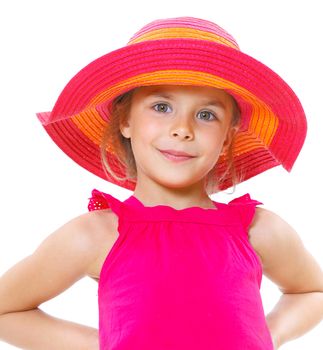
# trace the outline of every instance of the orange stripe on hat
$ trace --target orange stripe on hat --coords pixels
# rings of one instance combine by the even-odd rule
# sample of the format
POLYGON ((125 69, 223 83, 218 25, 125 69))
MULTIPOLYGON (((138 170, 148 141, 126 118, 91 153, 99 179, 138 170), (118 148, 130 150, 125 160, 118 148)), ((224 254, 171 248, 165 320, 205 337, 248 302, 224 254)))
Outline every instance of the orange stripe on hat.
POLYGON ((215 34, 205 31, 189 28, 172 28, 166 28, 150 31, 140 36, 129 41, 128 45, 148 40, 168 39, 181 37, 182 38, 189 38, 193 39, 206 40, 219 43, 239 50, 238 46, 233 43, 225 38, 215 34))

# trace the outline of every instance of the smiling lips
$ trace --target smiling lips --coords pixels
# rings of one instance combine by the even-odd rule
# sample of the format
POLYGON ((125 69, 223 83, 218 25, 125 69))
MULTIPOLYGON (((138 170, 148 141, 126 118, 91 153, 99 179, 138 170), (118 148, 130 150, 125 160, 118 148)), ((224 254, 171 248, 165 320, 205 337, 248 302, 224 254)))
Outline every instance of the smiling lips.
POLYGON ((185 152, 178 151, 174 150, 160 150, 160 151, 165 157, 166 158, 172 161, 179 162, 194 158, 196 156, 193 156, 185 152))

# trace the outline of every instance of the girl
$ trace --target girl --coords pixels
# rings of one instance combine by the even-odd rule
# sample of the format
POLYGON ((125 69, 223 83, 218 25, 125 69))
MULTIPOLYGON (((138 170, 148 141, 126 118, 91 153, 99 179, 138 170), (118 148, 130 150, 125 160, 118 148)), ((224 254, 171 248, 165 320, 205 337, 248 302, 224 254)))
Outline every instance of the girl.
POLYGON ((38 114, 38 118, 55 143, 77 163, 91 172, 113 183, 133 191, 132 195, 123 202, 100 190, 93 190, 88 206, 89 212, 72 219, 49 236, 34 253, 7 271, 0 280, 0 338, 6 342, 28 349, 276 349, 286 342, 302 335, 321 321, 323 313, 323 273, 291 226, 273 212, 257 206, 261 204, 246 194, 226 204, 214 201, 209 197, 214 193, 226 189, 280 164, 290 172, 303 144, 306 132, 306 120, 301 104, 289 86, 276 74, 260 62, 241 52, 233 37, 214 23, 191 17, 161 19, 150 23, 133 36, 127 45, 92 62, 78 73, 65 87, 51 112, 38 114), (56 296, 85 275, 98 280, 99 330, 51 317, 38 309, 42 303, 56 296), (265 317, 259 290, 263 273, 276 283, 283 295, 273 310, 265 317))

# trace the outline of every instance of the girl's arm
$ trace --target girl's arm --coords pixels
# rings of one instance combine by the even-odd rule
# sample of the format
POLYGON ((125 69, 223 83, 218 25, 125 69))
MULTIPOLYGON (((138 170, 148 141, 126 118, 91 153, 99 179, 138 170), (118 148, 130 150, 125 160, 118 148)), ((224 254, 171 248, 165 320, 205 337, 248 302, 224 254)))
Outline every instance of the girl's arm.
POLYGON ((269 210, 257 208, 255 217, 249 231, 252 243, 262 260, 264 274, 277 285, 283 294, 274 308, 267 316, 267 322, 277 348, 286 342, 301 336, 318 324, 323 318, 323 273, 321 268, 311 255, 305 248, 301 240, 293 228, 281 218, 269 210))
POLYGON ((52 317, 37 309, 39 305, 61 293, 81 278, 87 275, 98 258, 98 247, 102 246, 104 234, 106 238, 109 231, 108 219, 110 213, 95 211, 80 216, 67 223, 45 239, 35 252, 18 263, 6 272, 0 279, 0 340, 24 349, 44 349, 48 350, 61 349, 86 349, 90 350, 98 349, 98 338, 96 329, 52 317))
POLYGON ((0 316, 0 328, 1 337, 4 341, 22 349, 37 349, 56 350, 60 349, 67 350, 77 349, 84 350, 99 350, 97 330, 93 328, 53 317, 36 308, 28 311, 7 313, 7 314, 0 316))

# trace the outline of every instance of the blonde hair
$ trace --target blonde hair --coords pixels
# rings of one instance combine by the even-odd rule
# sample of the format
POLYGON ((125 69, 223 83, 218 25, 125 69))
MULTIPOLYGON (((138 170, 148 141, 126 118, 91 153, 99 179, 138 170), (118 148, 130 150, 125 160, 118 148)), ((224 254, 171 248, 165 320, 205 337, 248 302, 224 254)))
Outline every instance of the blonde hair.
MULTIPOLYGON (((237 184, 241 182, 242 175, 237 173, 235 166, 233 153, 235 138, 236 133, 235 131, 228 147, 226 154, 222 154, 227 165, 225 170, 221 175, 216 163, 216 165, 209 172, 206 177, 206 183, 205 188, 208 195, 219 192, 222 184, 227 178, 228 174, 230 176, 232 185, 232 193, 234 193, 237 184)), ((239 107, 235 99, 231 96, 233 107, 231 122, 231 128, 234 128, 236 132, 239 129, 241 119, 241 115, 239 107)))
MULTIPOLYGON (((129 138, 125 138, 120 131, 120 126, 125 124, 129 117, 133 92, 138 88, 135 88, 119 96, 112 101, 109 110, 109 121, 103 133, 100 148, 101 161, 104 171, 108 178, 111 177, 121 182, 126 181, 136 181, 137 171, 135 160, 131 146, 131 142, 129 138), (120 171, 119 174, 111 169, 112 163, 117 170, 121 165, 125 170, 125 174, 123 177, 120 171), (107 158, 107 151, 115 156, 107 158)), ((216 164, 213 168, 206 176, 205 189, 209 195, 218 191, 227 175, 230 174, 233 186, 233 193, 236 185, 240 180, 234 165, 233 151, 234 139, 234 135, 224 157, 227 163, 227 167, 224 173, 220 176, 218 173, 216 164)), ((231 127, 238 129, 240 121, 240 111, 236 101, 232 96, 233 106, 233 113, 231 121, 231 127)))

